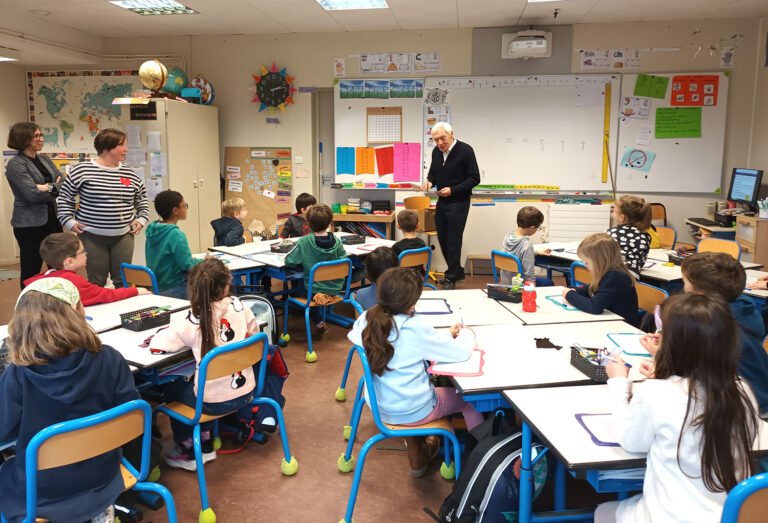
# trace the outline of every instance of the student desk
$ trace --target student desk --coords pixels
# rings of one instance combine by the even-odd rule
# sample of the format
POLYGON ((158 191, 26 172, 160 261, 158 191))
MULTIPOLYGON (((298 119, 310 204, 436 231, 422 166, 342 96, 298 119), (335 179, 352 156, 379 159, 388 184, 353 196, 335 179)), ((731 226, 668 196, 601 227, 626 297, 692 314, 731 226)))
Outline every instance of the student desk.
MULTIPOLYGON (((750 297, 761 306, 765 304, 768 299, 768 290, 759 290, 745 289, 744 294, 750 297)), ((746 270, 747 278, 747 286, 751 283, 764 276, 768 275, 768 272, 766 272, 755 270, 746 270)))
MULTIPOLYGON (((610 477, 610 470, 640 468, 645 467, 645 454, 630 453, 619 447, 599 446, 593 443, 590 436, 575 419, 576 413, 608 413, 612 409, 607 384, 582 387, 567 387, 504 391, 504 397, 523 419, 522 465, 521 469, 519 523, 529 523, 533 518, 531 512, 532 500, 531 449, 533 432, 559 461, 555 477, 555 511, 565 510, 564 469, 568 470, 574 477, 587 480, 597 492, 621 492, 640 491, 644 482, 639 472, 632 477, 610 477)), ((759 438, 757 447, 763 454, 768 448, 768 424, 761 422, 759 438)), ((559 517, 536 516, 536 521, 553 521, 564 520, 561 512, 559 517)), ((634 387, 642 387, 641 383, 634 387)))
MULTIPOLYGON (((485 362, 482 375, 475 377, 451 377, 457 390, 480 411, 488 411, 507 406, 501 396, 503 390, 510 389, 593 384, 591 380, 570 364, 570 347, 577 342, 587 347, 600 347, 613 348, 613 344, 606 336, 611 333, 641 333, 638 329, 618 320, 569 324, 545 325, 533 326, 501 325, 473 327, 477 337, 477 347, 485 351, 485 362), (536 349, 536 338, 547 338, 562 349, 536 349)), ((633 366, 633 380, 642 378, 633 366)))
POLYGON ((449 327, 458 322, 468 326, 491 325, 501 324, 506 325, 522 325, 521 321, 496 300, 489 298, 482 289, 460 289, 462 290, 432 291, 426 291, 422 293, 419 301, 423 303, 435 301, 446 303, 450 312, 433 314, 427 313, 421 314, 415 313, 434 327, 449 327))
POLYGON ((622 317, 610 311, 605 311, 601 314, 597 315, 586 313, 579 310, 569 310, 549 300, 546 296, 553 296, 561 298, 564 287, 558 286, 551 287, 540 287, 536 289, 537 295, 537 309, 535 313, 522 312, 522 303, 515 303, 499 301, 499 303, 527 325, 555 324, 566 323, 597 322, 616 320, 623 321, 622 317))
POLYGON ((698 231, 702 231, 707 232, 710 237, 732 240, 735 240, 736 232, 736 227, 723 227, 716 225, 703 224, 691 218, 686 219, 686 224, 687 224, 693 227, 698 231))
POLYGON ((192 257, 200 259, 204 258, 208 255, 221 260, 232 273, 234 280, 243 282, 246 286, 254 286, 259 285, 265 269, 265 265, 263 263, 246 258, 220 252, 203 253, 195 254, 192 257))
POLYGON ((176 311, 190 307, 189 301, 151 294, 149 295, 141 295, 114 302, 85 307, 85 313, 87 317, 92 318, 88 322, 91 327, 98 333, 117 328, 121 326, 120 314, 138 310, 150 307, 159 307, 170 306, 170 311, 176 311))

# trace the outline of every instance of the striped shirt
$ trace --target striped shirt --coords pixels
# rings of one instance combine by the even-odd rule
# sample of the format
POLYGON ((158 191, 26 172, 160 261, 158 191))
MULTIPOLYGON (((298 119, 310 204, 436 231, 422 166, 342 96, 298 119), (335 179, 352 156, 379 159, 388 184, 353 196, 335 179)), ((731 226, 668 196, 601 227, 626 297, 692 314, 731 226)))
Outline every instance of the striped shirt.
POLYGON ((87 232, 104 236, 120 236, 129 232, 131 223, 136 219, 146 225, 149 220, 149 205, 143 180, 129 168, 122 166, 110 168, 99 165, 91 160, 76 165, 65 179, 61 187, 59 196, 57 200, 58 208, 57 216, 62 225, 69 230, 77 223, 83 224, 87 232), (79 194, 79 207, 76 208, 76 198, 79 194))

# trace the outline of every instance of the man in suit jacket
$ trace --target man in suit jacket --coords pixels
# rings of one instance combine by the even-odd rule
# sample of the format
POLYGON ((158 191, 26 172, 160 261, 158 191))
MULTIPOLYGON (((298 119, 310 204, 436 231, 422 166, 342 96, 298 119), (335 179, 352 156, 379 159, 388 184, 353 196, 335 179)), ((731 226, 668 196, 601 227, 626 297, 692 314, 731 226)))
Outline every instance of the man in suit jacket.
POLYGON ((432 152, 431 164, 426 181, 421 188, 428 192, 432 187, 436 188, 439 197, 436 208, 435 222, 439 244, 447 264, 443 285, 443 289, 454 289, 456 282, 465 279, 464 269, 461 265, 461 255, 463 234, 470 206, 471 189, 480 183, 479 169, 472 146, 454 139, 451 124, 439 122, 432 127, 431 135, 436 145, 432 152))

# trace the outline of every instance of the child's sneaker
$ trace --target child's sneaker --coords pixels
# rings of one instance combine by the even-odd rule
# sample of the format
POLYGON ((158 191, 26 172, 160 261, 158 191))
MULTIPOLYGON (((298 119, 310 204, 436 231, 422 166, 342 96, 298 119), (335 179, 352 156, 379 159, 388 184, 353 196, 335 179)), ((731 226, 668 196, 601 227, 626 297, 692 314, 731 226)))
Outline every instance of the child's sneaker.
POLYGON ((322 335, 326 333, 328 329, 328 324, 324 321, 323 321, 316 324, 316 332, 318 335, 322 335))
POLYGON ((103 512, 90 520, 90 523, 115 523, 115 514, 114 507, 110 506, 103 512))
POLYGON ((177 444, 175 444, 173 449, 164 456, 166 463, 171 467, 194 472, 197 470, 196 463, 194 456, 191 450, 187 450, 177 444))
POLYGON ((217 458, 217 454, 215 448, 214 450, 213 441, 210 431, 202 431, 201 434, 201 445, 203 464, 207 463, 217 458))

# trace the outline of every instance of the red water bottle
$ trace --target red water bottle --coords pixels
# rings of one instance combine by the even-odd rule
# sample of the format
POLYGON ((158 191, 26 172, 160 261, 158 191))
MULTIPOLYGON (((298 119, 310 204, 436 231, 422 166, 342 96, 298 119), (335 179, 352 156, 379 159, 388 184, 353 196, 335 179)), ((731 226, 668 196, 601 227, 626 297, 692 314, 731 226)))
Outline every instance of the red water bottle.
POLYGON ((537 299, 535 284, 533 281, 526 281, 523 286, 522 299, 522 308, 524 312, 536 312, 537 305, 536 304, 536 297, 537 299))

